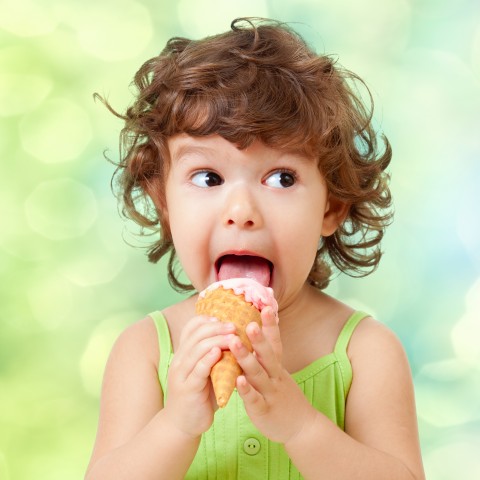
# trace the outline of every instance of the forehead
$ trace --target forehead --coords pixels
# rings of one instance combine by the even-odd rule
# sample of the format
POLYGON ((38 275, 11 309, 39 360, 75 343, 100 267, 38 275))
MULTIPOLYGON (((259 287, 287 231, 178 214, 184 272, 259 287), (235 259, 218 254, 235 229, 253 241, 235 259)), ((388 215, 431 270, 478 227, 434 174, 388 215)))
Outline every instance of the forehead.
POLYGON ((233 158, 241 159, 254 158, 261 160, 265 162, 283 160, 289 160, 297 162, 310 164, 314 162, 313 159, 300 154, 269 147, 257 139, 247 147, 243 149, 238 148, 234 143, 230 142, 218 135, 213 135, 202 137, 195 137, 185 134, 178 134, 168 139, 168 145, 171 162, 176 163, 184 161, 188 161, 188 159, 203 158, 217 159, 227 161, 233 158))
POLYGON ((224 140, 220 137, 215 136, 199 137, 195 137, 182 133, 169 138, 168 141, 168 146, 171 159, 173 162, 177 162, 188 156, 195 155, 216 155, 220 150, 231 149, 235 149, 234 145, 224 140))

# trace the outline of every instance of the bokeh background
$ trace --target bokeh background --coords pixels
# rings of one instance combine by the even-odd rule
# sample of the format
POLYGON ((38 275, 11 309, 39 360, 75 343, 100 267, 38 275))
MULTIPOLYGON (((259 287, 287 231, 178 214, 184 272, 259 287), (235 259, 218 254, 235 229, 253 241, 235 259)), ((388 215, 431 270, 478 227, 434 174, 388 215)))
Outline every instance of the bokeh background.
POLYGON ((117 335, 128 324, 180 298, 165 281, 165 265, 149 265, 132 226, 121 221, 109 184, 113 168, 102 156, 105 149, 112 160, 118 158, 118 134, 122 124, 91 96, 97 91, 122 111, 132 99, 130 80, 143 61, 157 54, 172 35, 198 37, 225 31, 236 16, 263 16, 291 22, 317 51, 337 55, 341 64, 357 72, 370 85, 376 102, 378 126, 389 136, 395 153, 391 168, 396 218, 385 239, 383 263, 374 274, 364 279, 336 278, 328 292, 360 308, 367 309, 392 328, 404 342, 412 367, 416 390, 421 440, 429 480, 480 479, 480 105, 480 3, 476 0, 377 0, 355 1, 299 0, 181 1, 114 0, 0 0, 0 8, 0 458, 0 480, 35 479, 60 480, 82 478, 95 436, 101 379, 106 357, 117 335))

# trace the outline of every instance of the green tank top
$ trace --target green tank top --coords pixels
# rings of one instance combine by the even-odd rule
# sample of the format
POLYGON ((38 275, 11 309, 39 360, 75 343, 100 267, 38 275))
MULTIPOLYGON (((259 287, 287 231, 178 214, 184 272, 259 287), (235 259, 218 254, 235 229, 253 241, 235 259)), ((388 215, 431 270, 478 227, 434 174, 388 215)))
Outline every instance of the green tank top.
MULTIPOLYGON (((260 433, 252 423, 246 413, 241 399, 235 389, 226 407, 217 411, 211 428, 203 434, 199 448, 185 479, 192 480, 264 479, 289 480, 303 478, 290 460, 281 444, 270 441, 260 433)), ((352 380, 352 368, 346 352, 352 333, 359 322, 368 315, 362 312, 355 312, 346 322, 338 338, 333 352, 316 360, 292 376, 314 407, 325 415, 343 430, 344 426, 346 400, 352 380)), ((168 371, 173 355, 171 339, 167 323, 162 313, 158 311, 150 314, 157 328, 160 349, 159 380, 164 393, 164 400, 167 396, 167 379, 168 371)))

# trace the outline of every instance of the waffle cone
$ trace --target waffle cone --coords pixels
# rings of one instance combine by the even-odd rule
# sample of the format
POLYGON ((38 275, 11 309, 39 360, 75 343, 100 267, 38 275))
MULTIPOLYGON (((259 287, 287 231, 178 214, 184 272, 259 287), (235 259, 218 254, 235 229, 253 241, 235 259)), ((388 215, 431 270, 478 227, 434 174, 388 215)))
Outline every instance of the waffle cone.
MULTIPOLYGON (((196 310, 197 314, 215 317, 220 321, 225 322, 231 322, 235 324, 237 329, 236 333, 239 337, 244 345, 251 351, 253 350, 245 331, 247 324, 253 321, 261 325, 261 318, 260 311, 250 303, 245 301, 243 294, 236 295, 233 290, 220 287, 214 290, 206 291, 205 297, 200 297, 196 304, 196 310)), ((230 351, 223 351, 220 359, 213 367, 210 374, 217 403, 220 408, 225 407, 235 387, 236 379, 242 372, 241 368, 230 351)))

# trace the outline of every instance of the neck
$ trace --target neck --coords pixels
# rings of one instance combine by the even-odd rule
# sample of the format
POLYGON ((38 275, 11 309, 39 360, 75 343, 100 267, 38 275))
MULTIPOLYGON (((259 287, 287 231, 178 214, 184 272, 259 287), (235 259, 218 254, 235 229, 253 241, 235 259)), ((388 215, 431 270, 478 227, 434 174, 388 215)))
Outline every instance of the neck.
POLYGON ((296 295, 282 306, 279 311, 280 325, 281 330, 287 331, 291 328, 298 328, 300 322, 303 322, 313 316, 317 317, 321 315, 323 309, 327 307, 330 297, 306 283, 296 295))

